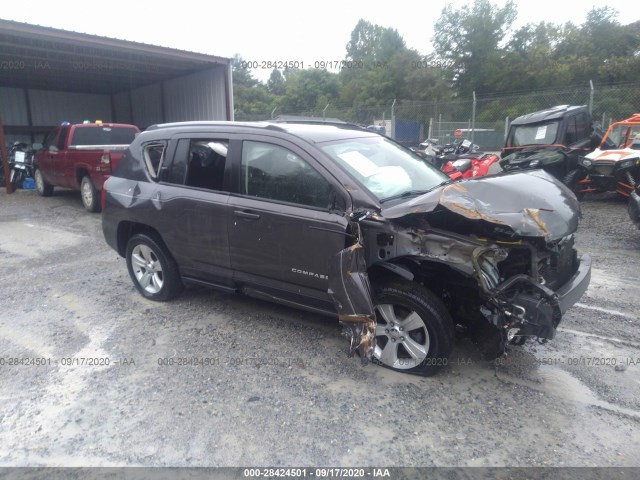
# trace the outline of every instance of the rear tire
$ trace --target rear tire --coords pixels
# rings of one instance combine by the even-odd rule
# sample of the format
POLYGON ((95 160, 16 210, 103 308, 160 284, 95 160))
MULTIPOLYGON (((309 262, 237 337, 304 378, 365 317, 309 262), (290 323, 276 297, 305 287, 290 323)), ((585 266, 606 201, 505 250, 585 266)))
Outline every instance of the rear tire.
POLYGON ((36 185, 36 189, 39 195, 44 197, 48 197, 52 195, 54 187, 48 183, 46 181, 39 168, 36 168, 34 172, 34 178, 36 185))
POLYGON ((448 357, 453 347, 454 325, 451 317, 441 300, 428 290, 419 284, 403 280, 392 280, 374 286, 373 300, 377 319, 376 340, 373 362, 397 371, 431 377, 448 364, 448 357))
POLYGON ((162 241, 154 235, 136 234, 128 240, 125 256, 129 273, 135 287, 145 298, 156 301, 169 301, 181 293, 184 287, 175 261, 162 241))
POLYGON ((84 176, 81 181, 80 188, 82 201, 85 208, 87 211, 95 213, 100 212, 101 208, 100 201, 100 197, 91 180, 89 176, 84 176))
POLYGON ((575 193, 577 200, 583 200, 585 193, 580 191, 580 181, 586 178, 586 173, 581 169, 573 169, 567 173, 562 182, 575 193))

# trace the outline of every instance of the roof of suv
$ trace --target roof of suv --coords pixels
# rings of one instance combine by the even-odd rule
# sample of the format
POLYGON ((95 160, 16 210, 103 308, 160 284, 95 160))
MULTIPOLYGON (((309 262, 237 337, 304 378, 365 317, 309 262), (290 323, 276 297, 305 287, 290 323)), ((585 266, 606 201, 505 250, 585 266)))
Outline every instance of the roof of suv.
POLYGON ((559 105, 551 108, 531 113, 518 117, 511 122, 511 125, 518 125, 536 123, 561 118, 567 115, 567 114, 582 110, 586 111, 587 107, 585 105, 581 106, 559 105))
POLYGON ((146 131, 174 130, 179 131, 217 127, 226 129, 230 132, 236 129, 247 133, 253 130, 268 130, 292 134, 313 143, 317 143, 357 137, 380 137, 377 133, 371 132, 356 125, 347 123, 313 122, 245 122, 217 121, 197 121, 193 122, 180 122, 152 125, 146 131))

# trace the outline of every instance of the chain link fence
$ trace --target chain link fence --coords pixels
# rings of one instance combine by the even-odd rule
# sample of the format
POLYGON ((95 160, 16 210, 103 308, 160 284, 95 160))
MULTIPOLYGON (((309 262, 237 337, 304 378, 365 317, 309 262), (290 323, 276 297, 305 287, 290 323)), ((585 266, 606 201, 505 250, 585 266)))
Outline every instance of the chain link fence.
POLYGON ((388 100, 377 105, 363 106, 328 105, 322 108, 293 112, 282 112, 278 108, 260 115, 246 115, 237 109, 235 113, 236 120, 249 121, 297 117, 311 119, 340 120, 365 126, 384 126, 387 135, 406 145, 414 145, 428 138, 435 138, 442 144, 450 143, 456 130, 461 130, 464 137, 472 140, 484 150, 499 150, 503 145, 510 121, 521 115, 558 105, 589 105, 594 119, 605 128, 611 123, 640 112, 640 82, 614 85, 583 85, 560 89, 524 92, 502 95, 497 94, 465 99, 422 101, 402 100, 388 100))

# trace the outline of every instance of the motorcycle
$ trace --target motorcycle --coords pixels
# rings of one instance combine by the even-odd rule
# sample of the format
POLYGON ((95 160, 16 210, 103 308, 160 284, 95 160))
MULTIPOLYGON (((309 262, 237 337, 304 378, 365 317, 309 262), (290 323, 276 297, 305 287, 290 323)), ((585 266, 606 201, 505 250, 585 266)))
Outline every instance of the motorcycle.
POLYGON ((421 142, 415 150, 416 154, 434 166, 439 169, 442 167, 442 155, 443 147, 439 145, 438 140, 436 139, 428 139, 423 142, 421 142))
POLYGON ((27 178, 33 178, 33 149, 25 143, 16 141, 11 146, 8 151, 10 175, 10 179, 11 185, 14 190, 21 187, 27 178))
POLYGON ((466 139, 457 139, 453 142, 442 147, 437 144, 437 140, 429 139, 419 146, 425 145, 424 154, 424 158, 432 164, 448 175, 451 179, 456 180, 488 175, 491 165, 499 161, 499 157, 494 154, 480 154, 479 150, 479 146, 466 139))

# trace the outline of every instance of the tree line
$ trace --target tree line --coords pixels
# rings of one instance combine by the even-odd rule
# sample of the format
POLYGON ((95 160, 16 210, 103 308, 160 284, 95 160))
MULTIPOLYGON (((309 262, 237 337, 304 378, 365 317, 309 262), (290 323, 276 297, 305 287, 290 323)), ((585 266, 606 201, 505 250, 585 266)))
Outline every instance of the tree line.
POLYGON ((233 67, 234 100, 237 119, 245 119, 274 111, 278 114, 322 110, 327 104, 366 108, 399 99, 416 101, 451 100, 470 97, 473 91, 478 95, 507 94, 588 84, 590 80, 599 85, 610 85, 640 81, 640 21, 625 24, 618 19, 618 12, 610 7, 592 8, 582 25, 542 22, 515 29, 513 24, 517 16, 516 6, 511 0, 502 7, 491 4, 489 0, 476 0, 471 4, 458 10, 449 5, 444 8, 434 26, 433 52, 427 55, 407 47, 400 32, 361 20, 356 25, 346 46, 346 55, 338 73, 319 68, 305 69, 287 68, 273 70, 266 84, 254 78, 247 63, 236 55, 233 67))

